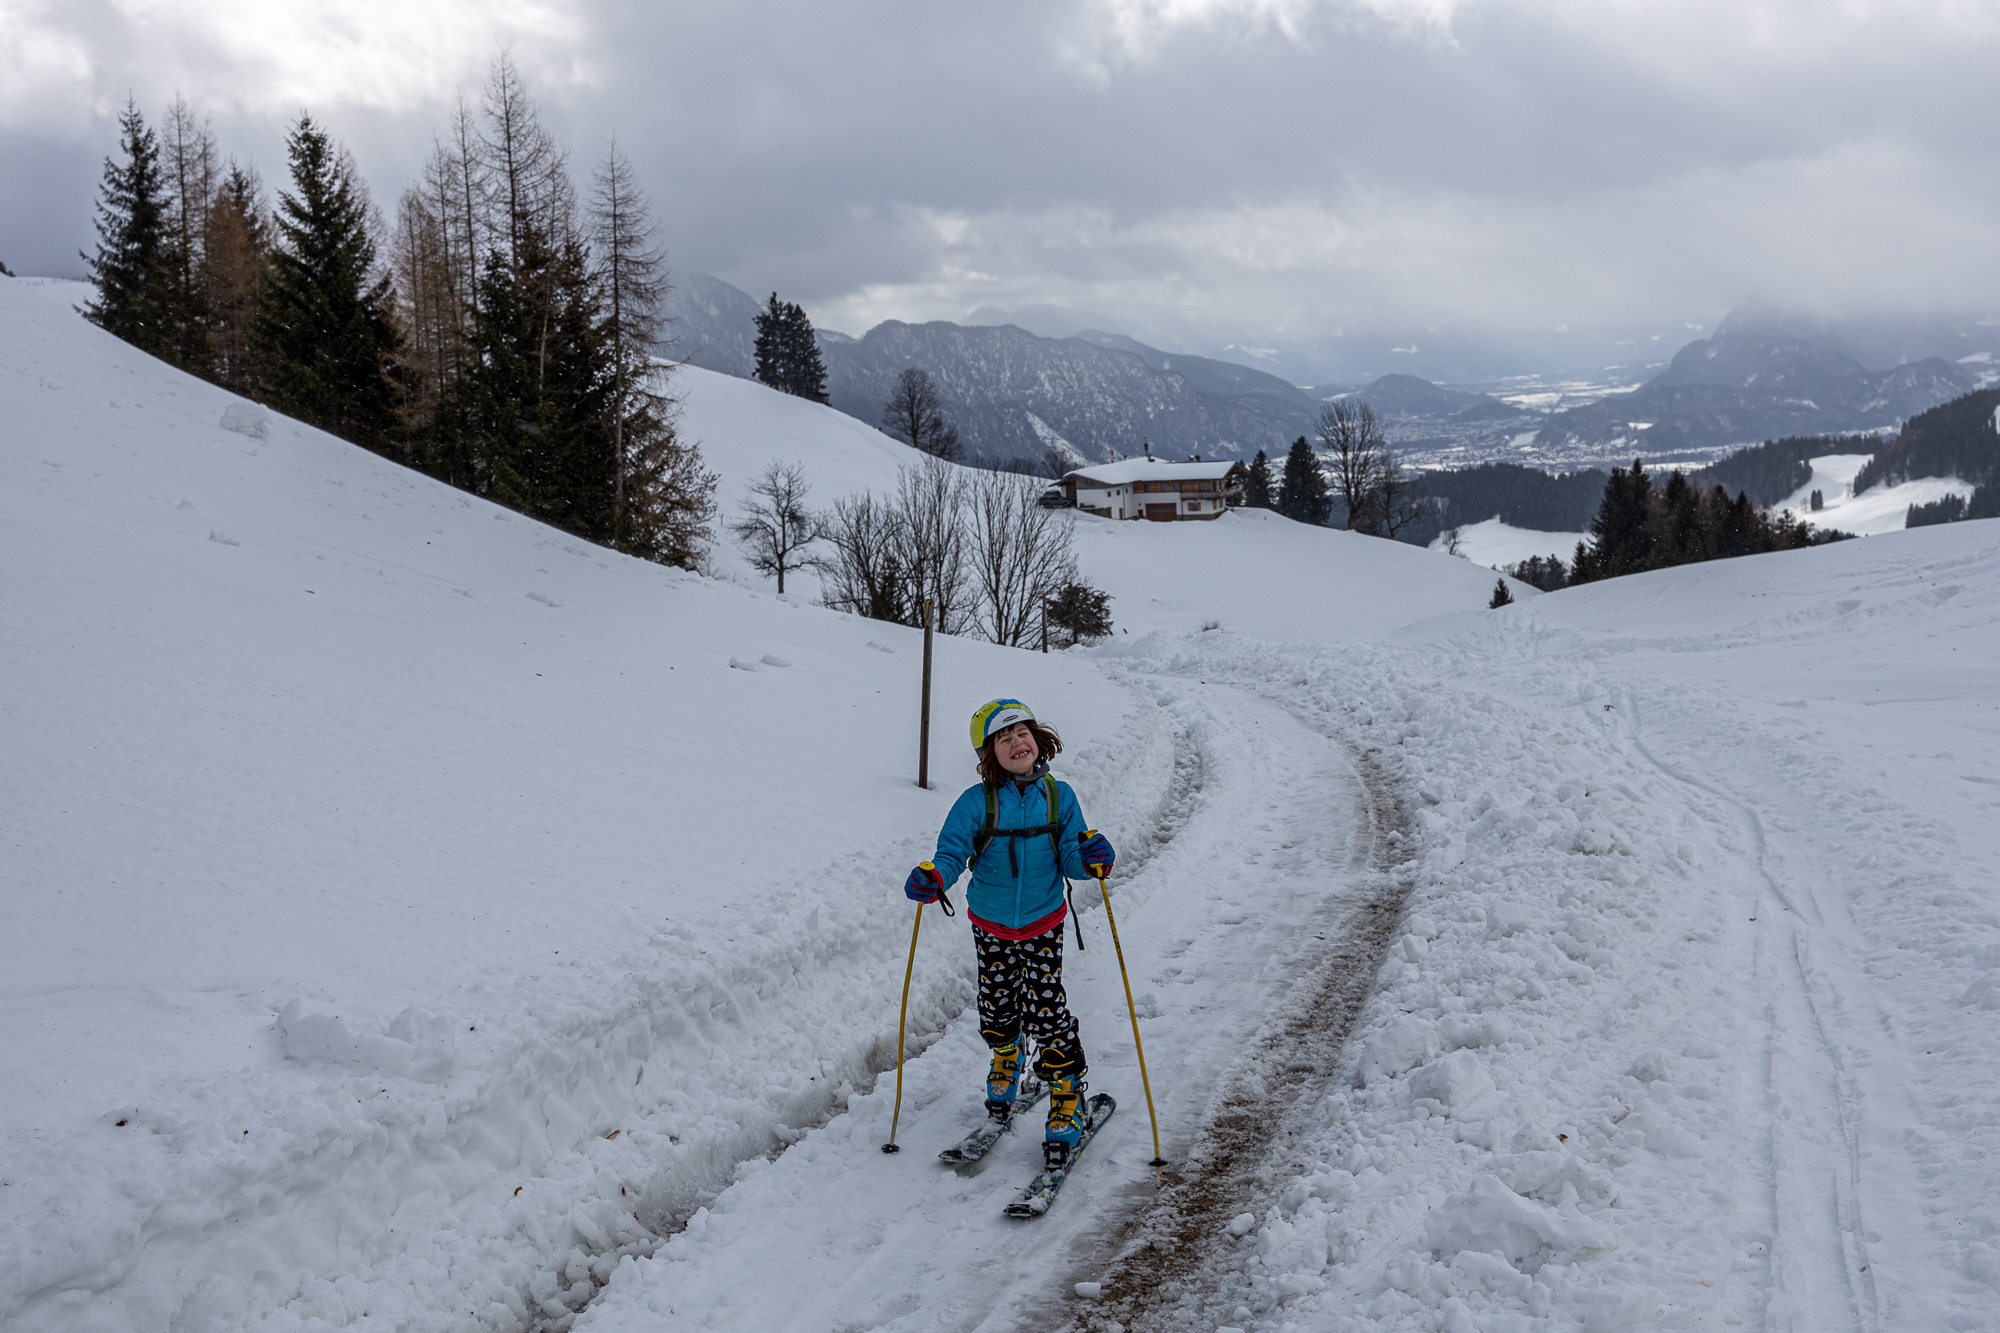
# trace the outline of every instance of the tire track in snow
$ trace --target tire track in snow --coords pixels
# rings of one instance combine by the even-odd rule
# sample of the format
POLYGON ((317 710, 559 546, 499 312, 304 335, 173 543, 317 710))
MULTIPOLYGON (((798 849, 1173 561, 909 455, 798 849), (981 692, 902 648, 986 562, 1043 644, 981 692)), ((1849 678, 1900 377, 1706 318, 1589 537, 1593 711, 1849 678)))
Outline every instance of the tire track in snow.
MULTIPOLYGON (((1401 917, 1409 881, 1397 871, 1409 824, 1393 782, 1373 759, 1379 751, 1349 749, 1360 782, 1350 793, 1351 817, 1357 830, 1346 868, 1360 899, 1334 894, 1314 916, 1315 935, 1335 941, 1327 953, 1306 961, 1292 990, 1303 993, 1287 1017, 1268 1025, 1231 1077, 1219 1109, 1182 1160, 1164 1168, 1165 1188, 1115 1236, 1116 1259, 1096 1270, 1103 1274, 1101 1307, 1067 1315, 1073 1329, 1103 1329, 1111 1321, 1147 1329, 1211 1328, 1239 1302, 1228 1274, 1214 1271, 1213 1238, 1271 1182, 1297 1107, 1310 1107, 1333 1073, 1401 917)), ((1307 715, 1288 710, 1301 729, 1318 730, 1307 715)))
MULTIPOLYGON (((985 1049, 963 1015, 924 1055, 906 1064, 900 1156, 880 1155, 891 1102, 884 1086, 733 1187, 645 1264, 629 1265, 581 1326, 593 1332, 691 1327, 745 1330, 843 1328, 907 1331, 1045 1329, 1068 1321, 1067 1285, 1052 1280, 1094 1255, 1100 1275, 1126 1220, 1153 1201, 1152 1147, 1109 934, 1085 916, 1088 952, 1069 955, 1069 995, 1084 1021, 1093 1090, 1114 1092, 1122 1109, 1056 1210, 1027 1225, 1001 1217, 1000 1207, 1040 1162, 1032 1131, 1005 1140, 980 1174, 944 1170, 919 1147, 944 1146, 968 1129, 985 1049)), ((1175 770, 1166 792, 1102 822, 1121 839, 1121 864, 1111 886, 1146 1037, 1167 1155, 1183 1158, 1233 1100, 1242 1133, 1259 1133, 1258 1118, 1240 1116, 1246 1097, 1271 1096, 1271 1084, 1312 1078, 1304 1057, 1256 1065, 1245 1079, 1241 1053, 1261 1046, 1272 1025, 1260 1016, 1288 1003, 1301 1028, 1324 1030, 1304 1013, 1319 997, 1305 981, 1326 952, 1312 937, 1366 898, 1325 902, 1384 841, 1350 753, 1270 702, 1238 689, 1135 675, 1129 681, 1170 720, 1175 770), (1330 811, 1325 793, 1347 794, 1330 811)))

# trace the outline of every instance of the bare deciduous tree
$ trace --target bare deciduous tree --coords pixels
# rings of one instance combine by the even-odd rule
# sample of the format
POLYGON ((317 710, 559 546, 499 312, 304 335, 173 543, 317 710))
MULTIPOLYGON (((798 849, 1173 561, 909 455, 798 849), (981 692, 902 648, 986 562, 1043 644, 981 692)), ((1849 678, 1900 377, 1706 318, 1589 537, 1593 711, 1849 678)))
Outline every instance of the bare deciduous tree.
POLYGON ((1038 628, 1045 603, 1076 577, 1076 562, 1071 546, 1072 526, 1068 515, 1038 505, 1042 485, 1034 478, 993 471, 971 483, 968 522, 968 559, 980 597, 981 632, 993 643, 1020 647, 1038 628))
POLYGON ((937 387, 927 372, 911 366, 898 373, 885 404, 882 420, 884 430, 928 454, 947 460, 957 459, 961 452, 957 430, 943 418, 937 387))
POLYGON ((920 623, 923 599, 930 598, 934 604, 934 626, 942 633, 961 633, 968 627, 973 611, 974 592, 968 575, 963 518, 965 507, 965 472, 940 458, 928 457, 915 466, 899 469, 894 521, 897 557, 911 591, 912 623, 920 623))
POLYGON ((1423 515, 1427 504, 1420 475, 1407 471, 1393 452, 1385 449, 1378 469, 1372 509, 1370 530, 1393 539, 1403 529, 1423 515))
POLYGON ((741 507, 741 517, 730 525, 731 531, 746 545, 752 565, 761 573, 776 575, 778 593, 783 594, 786 573, 808 564, 803 551, 818 538, 818 525, 804 503, 811 489, 801 464, 772 461, 750 485, 741 507))
POLYGON ((1324 455, 1324 466, 1331 478, 1334 492, 1342 498, 1346 508, 1346 528, 1368 530, 1372 525, 1372 512, 1387 450, 1381 425, 1369 405, 1343 398, 1320 408, 1315 427, 1324 455))
POLYGON ((919 617, 910 613, 907 580, 899 557, 893 508, 867 491, 859 495, 836 500, 831 510, 819 518, 818 531, 829 547, 813 561, 821 573, 823 602, 828 606, 868 618, 910 624, 919 617))

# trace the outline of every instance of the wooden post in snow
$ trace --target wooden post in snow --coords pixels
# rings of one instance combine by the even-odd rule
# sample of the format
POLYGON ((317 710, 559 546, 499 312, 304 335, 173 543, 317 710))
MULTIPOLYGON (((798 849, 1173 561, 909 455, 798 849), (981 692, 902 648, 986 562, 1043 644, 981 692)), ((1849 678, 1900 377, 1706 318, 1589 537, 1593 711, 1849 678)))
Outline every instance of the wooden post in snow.
POLYGON ((923 649, 920 730, 920 749, 918 783, 920 788, 928 789, 928 762, 932 665, 932 599, 926 598, 924 602, 923 623, 923 649))

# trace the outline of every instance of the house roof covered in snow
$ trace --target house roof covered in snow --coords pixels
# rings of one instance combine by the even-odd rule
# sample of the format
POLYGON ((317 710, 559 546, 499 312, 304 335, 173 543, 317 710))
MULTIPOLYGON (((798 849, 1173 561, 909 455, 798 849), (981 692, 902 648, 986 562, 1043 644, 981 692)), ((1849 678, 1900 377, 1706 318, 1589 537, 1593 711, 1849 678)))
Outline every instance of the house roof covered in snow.
POLYGON ((1063 478, 1112 486, 1148 481, 1222 479, 1243 468, 1240 462, 1229 459, 1179 462, 1141 458, 1137 458, 1072 470, 1063 478))

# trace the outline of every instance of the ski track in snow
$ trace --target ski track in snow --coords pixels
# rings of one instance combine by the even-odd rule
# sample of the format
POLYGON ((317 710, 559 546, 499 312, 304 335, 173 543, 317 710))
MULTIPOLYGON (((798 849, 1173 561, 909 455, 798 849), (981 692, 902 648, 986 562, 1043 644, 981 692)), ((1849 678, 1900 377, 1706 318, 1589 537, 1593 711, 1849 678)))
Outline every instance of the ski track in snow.
MULTIPOLYGON (((1018 1127, 973 1174, 959 1175, 934 1159, 977 1120, 985 1049, 970 1011, 906 1068, 900 1156, 879 1154, 890 1114, 890 1080, 773 1163, 730 1188, 646 1263, 624 1267, 576 1327, 594 1333, 626 1328, 809 1329, 1005 1329, 1046 1327, 1067 1317, 1057 1293, 1104 1270, 1126 1218, 1154 1195, 1151 1134, 1113 951, 1094 884, 1077 886, 1088 948, 1069 952, 1065 983, 1083 1023, 1092 1089, 1117 1095, 1120 1108, 1049 1215, 1021 1224, 999 1212, 1040 1165, 1034 1124, 1018 1127), (801 1283, 757 1282, 758 1273, 811 1274, 801 1283)), ((1145 699, 1175 721, 1202 776, 1187 801, 1168 801, 1144 855, 1123 860, 1110 885, 1144 1031, 1164 1154, 1180 1160, 1259 1075, 1245 1057, 1314 973, 1310 961, 1329 947, 1321 941, 1355 901, 1354 865, 1373 843, 1358 777, 1343 748, 1255 695, 1198 680, 1159 682, 1128 676, 1145 699)))

